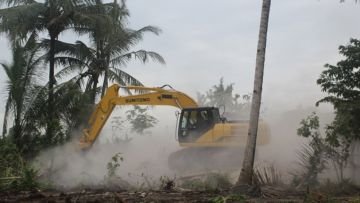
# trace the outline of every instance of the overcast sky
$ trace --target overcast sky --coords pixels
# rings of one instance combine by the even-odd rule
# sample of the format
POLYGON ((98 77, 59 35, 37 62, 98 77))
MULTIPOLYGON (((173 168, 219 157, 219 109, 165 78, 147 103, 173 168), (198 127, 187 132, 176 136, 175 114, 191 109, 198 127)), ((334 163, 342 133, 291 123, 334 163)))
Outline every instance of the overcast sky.
MULTIPOLYGON (((168 84, 195 97, 197 91, 201 92, 205 91, 215 84, 223 77, 226 83, 235 83, 235 89, 237 93, 244 94, 252 91, 261 6, 261 0, 228 0, 224 1, 206 0, 128 0, 127 4, 130 11, 129 26, 134 29, 149 25, 159 26, 163 31, 160 36, 147 35, 142 43, 133 49, 143 49, 155 51, 161 54, 166 60, 166 65, 151 63, 144 65, 140 63, 130 63, 124 70, 136 77, 148 86, 160 86, 164 84, 168 84)), ((298 1, 292 0, 273 0, 271 5, 269 31, 264 80, 263 103, 266 108, 275 109, 286 108, 290 109, 300 105, 313 105, 321 96, 320 88, 316 86, 316 81, 325 63, 334 63, 339 60, 338 49, 339 45, 348 43, 350 38, 359 38, 360 34, 360 4, 356 4, 352 1, 340 4, 338 0, 304 0, 298 1)), ((1 36, 0 41, 1 52, 0 61, 9 61, 11 57, 6 37, 1 36)), ((1 69, 0 82, 0 89, 2 97, 0 104, 4 107, 6 77, 1 69)), ((60 36, 60 40, 75 41, 78 37, 74 34, 66 33, 60 36)), ((2 106, 0 113, 4 111, 2 106)))

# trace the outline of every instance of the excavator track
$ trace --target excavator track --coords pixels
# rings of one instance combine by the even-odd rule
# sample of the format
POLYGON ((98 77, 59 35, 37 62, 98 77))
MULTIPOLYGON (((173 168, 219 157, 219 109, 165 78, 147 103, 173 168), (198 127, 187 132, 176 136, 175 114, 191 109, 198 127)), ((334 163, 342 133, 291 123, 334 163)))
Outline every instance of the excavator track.
POLYGON ((170 169, 176 172, 183 173, 203 171, 211 171, 215 170, 222 171, 236 169, 240 168, 244 152, 244 148, 240 147, 203 147, 188 147, 175 152, 170 155, 168 159, 168 164, 170 169))

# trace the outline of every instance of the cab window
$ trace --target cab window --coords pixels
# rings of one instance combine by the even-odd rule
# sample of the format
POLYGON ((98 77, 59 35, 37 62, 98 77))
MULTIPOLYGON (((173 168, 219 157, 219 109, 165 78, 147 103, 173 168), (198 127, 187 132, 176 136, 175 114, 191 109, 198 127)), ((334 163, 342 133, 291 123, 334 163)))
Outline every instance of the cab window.
POLYGON ((183 114, 181 125, 182 130, 183 129, 187 127, 188 120, 189 114, 188 110, 187 112, 186 110, 183 114))

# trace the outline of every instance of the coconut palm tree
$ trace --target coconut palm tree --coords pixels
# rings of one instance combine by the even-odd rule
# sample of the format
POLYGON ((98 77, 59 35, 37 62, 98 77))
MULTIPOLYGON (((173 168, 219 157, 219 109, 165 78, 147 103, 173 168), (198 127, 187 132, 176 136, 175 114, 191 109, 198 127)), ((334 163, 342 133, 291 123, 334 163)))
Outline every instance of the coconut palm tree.
POLYGON ((36 34, 33 33, 23 46, 20 42, 15 42, 12 51, 13 62, 10 64, 5 63, 1 63, 7 77, 8 77, 7 84, 7 90, 8 96, 5 108, 5 112, 3 124, 3 136, 7 135, 7 127, 9 116, 12 113, 14 120, 14 125, 10 134, 13 139, 15 144, 21 149, 22 139, 22 132, 23 120, 26 109, 27 101, 28 103, 30 97, 29 92, 31 88, 35 74, 35 72, 41 63, 43 58, 39 57, 38 56, 40 46, 36 42, 36 34))
MULTIPOLYGON (((101 94, 102 98, 108 85, 108 81, 114 79, 119 83, 123 85, 129 84, 134 85, 142 85, 132 77, 119 69, 114 69, 114 67, 118 67, 125 66, 128 61, 134 58, 140 60, 145 64, 150 58, 163 64, 165 63, 164 59, 158 54, 156 52, 141 50, 130 52, 131 47, 135 45, 143 39, 143 35, 148 32, 158 35, 161 31, 159 28, 151 26, 147 26, 137 30, 133 30, 126 27, 125 28, 127 17, 129 17, 129 12, 126 7, 124 0, 119 5, 116 0, 109 4, 110 8, 105 10, 105 14, 109 16, 111 20, 113 29, 108 32, 99 35, 98 40, 95 34, 92 38, 96 41, 102 42, 105 44, 99 46, 104 49, 102 50, 105 61, 104 77, 101 94)), ((103 31, 107 29, 99 29, 103 31)))
POLYGON ((50 39, 48 56, 49 68, 48 99, 48 127, 47 131, 48 137, 52 135, 52 129, 54 106, 54 86, 56 82, 55 77, 55 44, 60 34, 64 31, 75 27, 80 28, 84 26, 91 18, 89 13, 85 14, 87 10, 86 7, 87 6, 95 1, 87 0, 47 0, 43 1, 27 0, 0 0, 0 4, 7 4, 8 8, 0 9, 0 32, 4 32, 8 34, 9 38, 13 43, 20 39, 24 39, 29 33, 34 32, 38 33, 46 31, 50 39))
POLYGON ((46 97, 47 91, 46 86, 34 85, 31 92, 32 96, 31 101, 28 102, 27 109, 24 115, 24 120, 23 135, 33 149, 27 149, 28 151, 33 152, 59 144, 63 143, 70 139, 75 129, 79 128, 85 119, 88 108, 86 105, 89 101, 88 95, 84 93, 79 85, 77 84, 75 79, 71 79, 71 80, 58 84, 54 88, 54 95, 56 110, 54 113, 54 119, 58 121, 54 127, 55 131, 53 137, 44 136, 44 129, 46 129, 47 117, 46 113, 44 111, 44 107, 47 103, 46 97))
POLYGON ((250 115, 250 122, 249 126, 247 144, 245 150, 244 158, 241 172, 238 181, 238 185, 243 184, 252 184, 253 170, 254 161, 255 155, 258 124, 260 108, 261 100, 262 89, 265 58, 267 35, 268 26, 271 0, 263 0, 260 27, 258 44, 256 62, 255 74, 254 85, 254 89, 252 97, 252 101, 250 115))
POLYGON ((113 3, 103 4, 98 3, 93 9, 97 9, 97 12, 109 16, 111 24, 105 24, 100 21, 95 21, 92 25, 88 26, 87 31, 89 33, 91 41, 91 47, 82 42, 78 41, 74 44, 59 42, 56 52, 61 55, 56 57, 56 61, 66 67, 58 73, 59 77, 71 72, 75 69, 81 69, 81 77, 88 76, 89 80, 87 81, 86 90, 91 90, 92 94, 92 103, 94 103, 100 77, 104 78, 101 93, 103 97, 109 81, 115 81, 122 85, 143 85, 135 78, 121 69, 132 59, 138 59, 145 63, 152 59, 157 62, 164 63, 164 59, 160 55, 155 52, 142 50, 135 51, 131 51, 132 47, 142 40, 145 33, 153 33, 157 35, 160 33, 160 29, 152 26, 147 26, 137 30, 132 30, 125 27, 124 22, 128 14, 124 1, 120 6, 116 0, 113 3))

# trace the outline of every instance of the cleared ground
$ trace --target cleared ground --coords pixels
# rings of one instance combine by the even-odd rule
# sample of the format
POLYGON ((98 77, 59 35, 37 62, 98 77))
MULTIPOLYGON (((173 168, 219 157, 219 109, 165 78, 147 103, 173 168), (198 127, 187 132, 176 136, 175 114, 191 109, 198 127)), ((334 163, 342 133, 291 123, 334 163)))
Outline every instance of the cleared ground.
POLYGON ((228 191, 219 192, 213 191, 209 192, 191 191, 157 191, 137 192, 115 191, 106 191, 84 190, 77 192, 68 192, 46 191, 18 192, 14 192, 0 193, 0 202, 121 202, 126 203, 149 202, 173 202, 177 203, 208 202, 213 202, 217 203, 224 202, 283 202, 348 202, 355 203, 360 202, 360 196, 334 197, 330 197, 318 193, 314 193, 306 195, 297 195, 297 196, 286 194, 280 194, 276 197, 249 198, 238 195, 229 195, 228 191))

